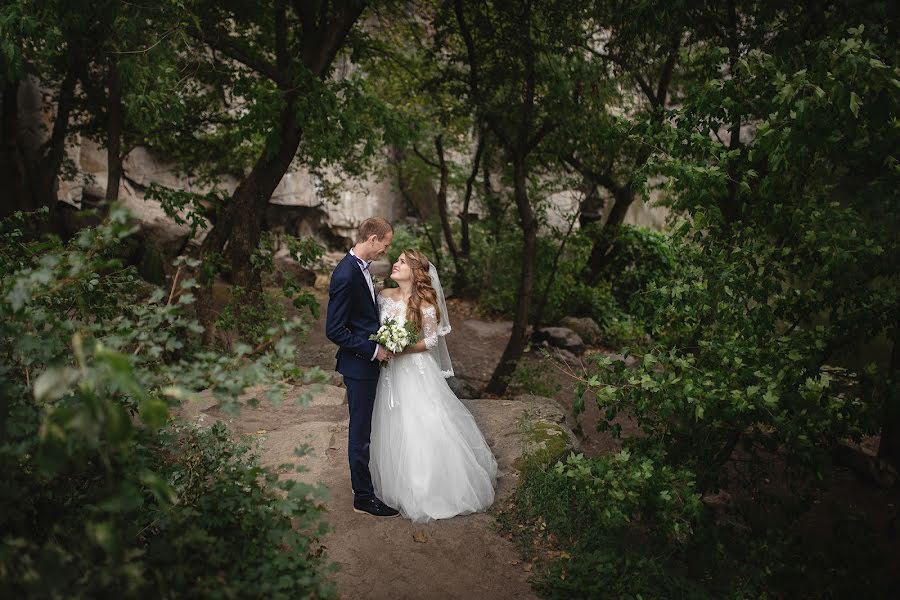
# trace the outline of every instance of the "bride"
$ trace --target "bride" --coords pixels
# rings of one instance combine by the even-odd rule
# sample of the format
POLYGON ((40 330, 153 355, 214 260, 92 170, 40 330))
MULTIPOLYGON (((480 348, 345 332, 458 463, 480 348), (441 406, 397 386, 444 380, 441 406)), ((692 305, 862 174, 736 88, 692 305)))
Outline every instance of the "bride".
POLYGON ((497 466, 496 461, 469 411, 457 398, 445 380, 453 373, 444 337, 450 330, 446 306, 436 271, 423 254, 415 250, 405 250, 393 266, 391 277, 400 287, 383 291, 377 296, 381 321, 391 318, 401 324, 410 320, 421 338, 386 363, 378 382, 372 425, 370 468, 376 495, 413 521, 425 521, 485 510, 493 503, 497 466))

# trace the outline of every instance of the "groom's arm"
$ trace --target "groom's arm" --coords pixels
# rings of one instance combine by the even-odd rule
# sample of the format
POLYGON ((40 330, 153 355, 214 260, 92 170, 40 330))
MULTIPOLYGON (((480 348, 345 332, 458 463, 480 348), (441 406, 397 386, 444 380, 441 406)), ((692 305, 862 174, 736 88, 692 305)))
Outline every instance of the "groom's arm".
POLYGON ((328 339, 340 347, 345 348, 363 357, 374 357, 377 352, 377 344, 373 341, 361 337, 352 333, 347 326, 349 318, 351 302, 351 291, 350 278, 334 273, 329 288, 329 300, 326 319, 326 335, 328 339))

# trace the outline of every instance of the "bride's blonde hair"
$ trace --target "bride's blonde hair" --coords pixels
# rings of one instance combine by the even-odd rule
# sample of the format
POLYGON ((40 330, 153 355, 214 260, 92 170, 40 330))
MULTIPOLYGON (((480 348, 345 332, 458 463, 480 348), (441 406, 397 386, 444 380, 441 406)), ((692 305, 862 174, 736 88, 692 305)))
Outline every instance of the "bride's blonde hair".
POLYGON ((421 306, 423 302, 435 307, 438 321, 440 321, 441 315, 437 300, 437 294, 433 287, 429 271, 430 264, 426 256, 418 250, 406 249, 402 253, 406 260, 407 265, 411 268, 413 289, 407 310, 406 320, 414 325, 417 331, 422 332, 422 315, 421 306))

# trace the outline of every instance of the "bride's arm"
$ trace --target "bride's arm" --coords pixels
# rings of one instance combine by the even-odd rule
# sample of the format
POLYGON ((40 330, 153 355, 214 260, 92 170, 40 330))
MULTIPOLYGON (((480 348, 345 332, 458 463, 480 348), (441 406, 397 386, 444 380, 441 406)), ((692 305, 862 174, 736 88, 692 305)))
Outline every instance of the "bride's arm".
POLYGON ((436 311, 432 305, 422 309, 422 338, 416 343, 404 349, 400 354, 410 354, 429 350, 435 346, 437 342, 437 326, 436 311))

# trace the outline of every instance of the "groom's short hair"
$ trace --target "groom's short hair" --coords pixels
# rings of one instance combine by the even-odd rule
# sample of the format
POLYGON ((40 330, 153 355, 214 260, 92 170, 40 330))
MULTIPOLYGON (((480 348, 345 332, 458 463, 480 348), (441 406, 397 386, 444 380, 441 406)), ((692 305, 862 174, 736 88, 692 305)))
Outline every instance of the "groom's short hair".
POLYGON ((380 240, 384 238, 387 233, 393 231, 391 224, 383 218, 379 217, 371 217, 364 220, 359 226, 357 232, 357 242, 364 242, 374 234, 380 240))

